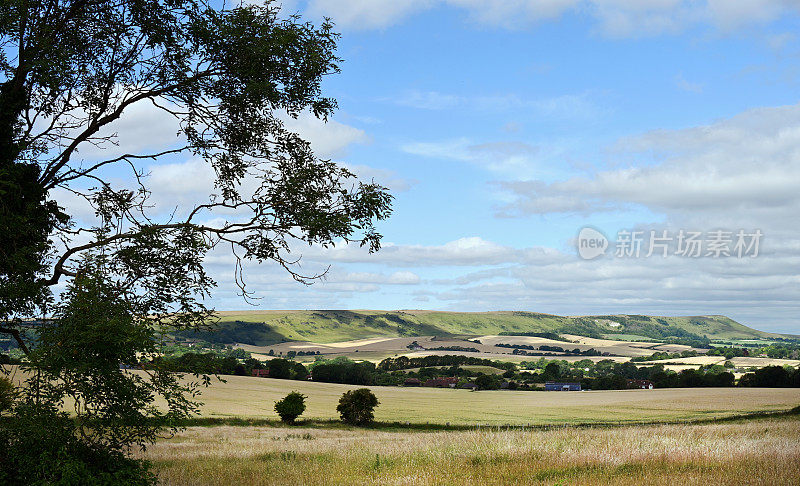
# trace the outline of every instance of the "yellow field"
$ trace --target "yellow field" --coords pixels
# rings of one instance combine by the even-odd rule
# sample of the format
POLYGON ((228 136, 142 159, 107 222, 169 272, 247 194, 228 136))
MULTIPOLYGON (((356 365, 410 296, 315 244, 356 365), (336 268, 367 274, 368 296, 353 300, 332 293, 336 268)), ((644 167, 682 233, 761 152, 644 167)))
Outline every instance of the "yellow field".
POLYGON ((795 416, 718 424, 621 427, 606 429, 571 428, 543 431, 487 430, 432 432, 407 432, 326 428, 244 427, 195 427, 154 445, 143 456, 153 461, 163 485, 267 485, 278 484, 397 485, 440 484, 653 485, 797 485, 800 477, 800 419, 795 416))
MULTIPOLYGON (((800 389, 712 388, 566 392, 494 391, 473 392, 465 390, 393 387, 370 387, 382 403, 375 411, 376 420, 385 421, 467 424, 537 424, 623 421, 630 422, 694 419, 708 417, 723 417, 746 412, 770 410, 787 410, 800 404, 800 389)), ((216 382, 200 397, 205 403, 200 414, 205 417, 225 417, 278 418, 273 409, 274 402, 293 390, 306 394, 308 407, 302 418, 315 419, 338 418, 335 408, 342 393, 357 386, 298 381, 229 376, 226 383, 216 382)))

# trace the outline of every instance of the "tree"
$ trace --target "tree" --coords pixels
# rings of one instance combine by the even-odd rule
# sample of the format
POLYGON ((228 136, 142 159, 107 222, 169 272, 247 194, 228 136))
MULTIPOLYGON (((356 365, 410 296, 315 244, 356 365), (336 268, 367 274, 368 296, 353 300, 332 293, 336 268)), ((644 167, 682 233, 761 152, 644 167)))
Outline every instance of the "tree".
POLYGON ((155 440, 164 429, 175 432, 182 421, 198 410, 193 399, 199 386, 197 382, 182 383, 180 374, 171 373, 154 362, 146 370, 144 375, 127 372, 126 368, 158 354, 155 331, 138 307, 143 299, 109 284, 103 276, 103 265, 93 263, 84 266, 68 287, 51 320, 36 328, 36 344, 23 367, 28 376, 11 421, 0 428, 0 439, 5 455, 0 462, 0 484, 107 484, 115 481, 133 484, 149 484, 154 480, 145 463, 124 458, 130 447, 144 447, 155 440), (156 397, 161 397, 164 406, 157 406, 156 397))
POLYGON ((274 408, 283 422, 290 424, 294 424, 296 418, 304 412, 306 408, 305 402, 306 396, 296 391, 293 391, 282 399, 276 402, 274 408))
MULTIPOLYGON (((213 310, 203 304, 215 285, 202 263, 211 250, 228 248, 234 257, 235 279, 244 298, 253 296, 245 286, 243 261, 275 262, 301 283, 311 283, 325 272, 299 273, 296 248, 304 244, 325 246, 354 242, 376 252, 382 239, 374 224, 390 215, 391 196, 379 184, 359 182, 351 171, 316 156, 309 143, 287 128, 284 120, 306 114, 325 120, 337 108, 334 100, 321 95, 322 78, 339 71, 334 28, 327 20, 318 27, 294 17, 282 19, 270 0, 262 6, 229 7, 227 3, 198 0, 10 0, 0 3, 0 332, 11 336, 28 356, 37 377, 38 395, 25 397, 15 411, 14 427, 0 427, 0 445, 7 453, 1 467, 36 465, 30 458, 46 455, 62 462, 36 466, 40 472, 83 464, 88 479, 100 457, 137 468, 123 456, 130 446, 146 446, 162 426, 172 427, 190 410, 196 388, 187 389, 150 364, 151 384, 135 383, 118 368, 138 354, 149 354, 161 331, 206 327, 214 322, 213 310), (147 176, 149 165, 189 158, 202 162, 213 174, 213 187, 197 202, 176 207, 160 205, 147 176), (151 148, 115 147, 128 119, 138 111, 150 110, 175 122, 175 141, 151 148), (108 421, 95 421, 91 414, 78 424, 90 424, 94 433, 86 435, 57 410, 58 398, 74 395, 108 421), (172 402, 166 415, 150 405, 155 395, 172 402), (66 280, 70 291, 62 302, 50 289, 66 280), (49 382, 50 378, 75 385, 74 390, 49 382), (23 426, 43 428, 27 434, 23 426), (91 345, 93 338, 109 347, 91 345)), ((60 478, 4 476, 0 482, 52 482, 60 478)), ((97 478, 115 471, 97 467, 97 478)))
POLYGON ((321 95, 321 78, 339 71, 335 50, 337 37, 328 21, 317 27, 294 18, 279 19, 277 6, 215 7, 198 0, 77 0, 51 1, 13 0, 0 5, 0 245, 0 320, 5 322, 1 329, 24 345, 20 329, 24 318, 39 316, 51 302, 49 288, 65 277, 74 277, 82 254, 101 247, 115 267, 110 275, 145 292, 157 291, 161 315, 174 313, 167 324, 186 327, 204 323, 210 314, 201 301, 215 284, 201 266, 205 253, 221 245, 231 248, 236 258, 236 281, 246 296, 241 260, 275 261, 301 282, 309 283, 320 274, 305 275, 296 271, 293 241, 329 246, 339 241, 360 243, 373 251, 379 249, 381 236, 373 224, 389 215, 391 196, 378 184, 358 182, 349 170, 315 156, 309 144, 285 127, 284 119, 307 112, 325 120, 335 110, 336 102, 321 95), (182 208, 153 207, 144 164, 185 155, 206 161, 216 180, 205 200, 182 208), (177 141, 149 152, 120 152, 113 150, 116 126, 134 110, 145 106, 176 121, 177 141), (75 198, 83 201, 97 216, 77 216, 75 198))
POLYGON ((337 409, 343 422, 354 425, 365 425, 373 421, 374 417, 373 410, 380 403, 375 395, 368 388, 346 391, 340 399, 337 409))
POLYGON ((477 376, 475 383, 478 388, 482 390, 487 390, 496 389, 500 388, 500 384, 501 380, 497 375, 491 374, 485 374, 477 376))
POLYGON ((292 363, 285 359, 280 358, 276 358, 269 361, 267 365, 269 372, 269 378, 287 379, 291 378, 292 367, 292 363))

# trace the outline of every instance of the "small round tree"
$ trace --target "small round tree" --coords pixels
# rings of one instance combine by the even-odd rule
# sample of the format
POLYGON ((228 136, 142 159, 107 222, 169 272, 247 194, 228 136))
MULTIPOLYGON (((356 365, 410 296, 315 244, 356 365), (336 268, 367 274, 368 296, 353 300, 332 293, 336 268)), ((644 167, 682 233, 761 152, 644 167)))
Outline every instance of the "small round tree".
POLYGON ((305 400, 306 396, 296 391, 293 391, 282 399, 276 402, 274 408, 279 415, 282 421, 289 424, 293 424, 296 418, 302 414, 306 410, 305 400))
POLYGON ((352 390, 345 392, 340 399, 337 409, 343 422, 355 425, 366 425, 374 420, 373 409, 380 403, 375 395, 367 388, 352 390))

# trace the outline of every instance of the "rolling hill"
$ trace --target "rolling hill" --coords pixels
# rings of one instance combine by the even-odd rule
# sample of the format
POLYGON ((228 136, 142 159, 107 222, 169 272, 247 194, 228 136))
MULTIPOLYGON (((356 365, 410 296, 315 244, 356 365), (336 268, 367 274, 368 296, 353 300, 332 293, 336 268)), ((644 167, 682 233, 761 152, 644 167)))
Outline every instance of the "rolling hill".
POLYGON ((718 315, 674 317, 633 315, 578 316, 571 317, 518 311, 478 312, 454 312, 411 310, 392 311, 360 310, 272 311, 253 310, 219 312, 220 322, 216 331, 182 331, 176 335, 180 337, 227 344, 238 343, 262 346, 289 341, 311 341, 319 344, 378 337, 428 336, 474 336, 491 334, 562 333, 594 337, 612 336, 616 339, 632 340, 685 341, 709 339, 752 339, 776 337, 776 335, 749 328, 727 317, 718 315))

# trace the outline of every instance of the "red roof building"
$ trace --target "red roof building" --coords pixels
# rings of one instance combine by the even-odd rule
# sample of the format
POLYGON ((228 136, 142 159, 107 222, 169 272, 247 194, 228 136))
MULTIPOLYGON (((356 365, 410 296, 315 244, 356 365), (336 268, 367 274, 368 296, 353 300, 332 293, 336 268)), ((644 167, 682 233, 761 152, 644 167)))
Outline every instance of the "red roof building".
POLYGON ((269 377, 269 369, 253 369, 251 375, 255 377, 260 377, 264 378, 269 377))
POLYGON ((454 388, 458 381, 458 377, 445 377, 439 378, 430 379, 424 382, 422 386, 429 387, 450 388, 454 388))

